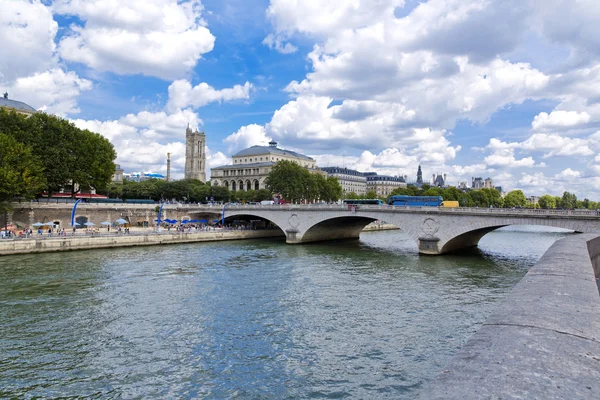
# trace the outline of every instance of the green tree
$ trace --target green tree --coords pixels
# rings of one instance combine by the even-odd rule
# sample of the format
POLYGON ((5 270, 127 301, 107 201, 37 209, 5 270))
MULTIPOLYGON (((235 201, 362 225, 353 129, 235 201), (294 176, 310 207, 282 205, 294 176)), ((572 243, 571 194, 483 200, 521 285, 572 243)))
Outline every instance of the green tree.
POLYGON ((378 198, 377 193, 373 190, 369 190, 365 195, 365 199, 376 199, 378 198))
POLYGON ((43 170, 40 161, 31 153, 31 149, 23 144, 18 142, 10 136, 0 133, 0 210, 5 211, 10 210, 10 202, 13 197, 20 196, 27 198, 33 198, 44 186, 43 170))
POLYGON ((521 190, 513 190, 506 194, 504 198, 504 207, 510 208, 515 207, 525 207, 527 202, 525 196, 521 190))
POLYGON ((111 143, 101 135, 77 128, 74 124, 64 119, 43 113, 37 113, 28 117, 12 112, 7 112, 0 109, 0 132, 11 136, 17 141, 31 148, 31 153, 40 161, 43 168, 46 185, 44 189, 51 193, 56 192, 64 188, 74 188, 73 197, 78 190, 93 188, 103 191, 108 187, 115 169, 114 161, 117 156, 111 143))
POLYGON ((341 199, 342 195, 342 188, 337 177, 328 176, 326 180, 326 184, 324 188, 324 192, 321 195, 321 199, 328 202, 333 202, 341 199))
POLYGON ((555 197, 545 194, 539 198, 538 203, 541 209, 552 209, 556 208, 556 201, 555 197))
POLYGON ((575 209, 577 206, 577 199, 576 195, 569 192, 565 191, 562 197, 560 202, 560 206, 564 209, 575 209))
POLYGON ((306 197, 308 190, 310 176, 310 172, 295 162, 285 160, 281 160, 274 165, 265 182, 268 189, 273 193, 279 194, 287 201, 292 202, 296 202, 306 197))

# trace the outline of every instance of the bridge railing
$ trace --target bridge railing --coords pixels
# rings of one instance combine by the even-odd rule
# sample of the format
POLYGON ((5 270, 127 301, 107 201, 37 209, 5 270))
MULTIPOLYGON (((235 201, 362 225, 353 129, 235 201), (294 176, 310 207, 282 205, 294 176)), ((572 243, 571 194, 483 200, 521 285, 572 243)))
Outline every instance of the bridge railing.
MULTIPOLYGON (((295 204, 267 205, 229 204, 225 207, 230 210, 254 210, 258 209, 271 210, 293 209, 328 210, 333 210, 354 212, 358 212, 368 210, 392 210, 396 212, 412 212, 417 211, 436 212, 485 215, 496 214, 511 214, 524 216, 528 215, 543 216, 541 215, 556 216, 584 216, 589 217, 596 216, 600 216, 600 212, 595 210, 567 210, 545 209, 505 208, 493 208, 461 207, 426 207, 404 206, 378 205, 359 205, 321 204, 313 204, 303 205, 295 204)), ((214 206, 207 206, 207 208, 214 208, 214 206)))
MULTIPOLYGON (((225 206, 226 210, 279 210, 286 209, 335 211, 342 211, 355 212, 377 210, 387 210, 397 212, 413 212, 418 211, 481 215, 500 214, 504 215, 535 216, 559 216, 592 217, 600 216, 600 212, 596 210, 568 210, 512 208, 458 207, 454 208, 446 207, 426 207, 379 205, 357 205, 335 204, 260 204, 192 204, 172 203, 164 205, 164 209, 183 209, 191 212, 203 210, 217 212, 221 212, 225 206)), ((95 208, 102 209, 106 208, 117 209, 137 209, 144 208, 153 210, 157 205, 152 204, 126 204, 97 203, 89 204, 83 203, 78 207, 85 208, 95 208)), ((21 208, 26 204, 31 207, 56 208, 71 207, 70 204, 24 203, 14 203, 15 208, 21 208)))

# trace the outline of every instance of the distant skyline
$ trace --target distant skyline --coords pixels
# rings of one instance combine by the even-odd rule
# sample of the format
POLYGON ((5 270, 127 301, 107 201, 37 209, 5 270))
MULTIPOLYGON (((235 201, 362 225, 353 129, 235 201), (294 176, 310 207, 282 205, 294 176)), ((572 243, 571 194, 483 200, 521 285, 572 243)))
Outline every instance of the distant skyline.
POLYGON ((600 23, 600 3, 596 0, 307 0, 118 0, 0 0, 0 43, 4 44, 0 66, 0 91, 35 108, 66 117, 79 126, 102 134, 114 144, 118 154, 117 163, 128 172, 151 172, 166 175, 167 152, 171 153, 172 177, 183 178, 185 159, 185 129, 188 123, 206 133, 208 168, 229 163, 233 154, 246 147, 277 140, 280 147, 312 156, 319 166, 338 166, 390 175, 407 175, 412 182, 420 163, 426 180, 434 174, 447 173, 449 184, 488 176, 507 190, 522 189, 527 195, 560 194, 565 190, 600 201, 600 23))

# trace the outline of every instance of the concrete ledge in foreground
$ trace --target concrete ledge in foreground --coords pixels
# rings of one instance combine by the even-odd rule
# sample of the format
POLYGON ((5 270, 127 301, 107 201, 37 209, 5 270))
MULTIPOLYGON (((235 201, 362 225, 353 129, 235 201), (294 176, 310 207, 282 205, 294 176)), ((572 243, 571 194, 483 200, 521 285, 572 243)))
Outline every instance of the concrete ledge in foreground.
POLYGON ((516 286, 498 308, 457 354, 441 374, 420 393, 419 399, 600 399, 600 299, 596 278, 600 265, 600 233, 571 236, 556 242, 516 286))
POLYGON ((189 233, 155 233, 126 235, 126 234, 103 236, 99 235, 89 236, 76 236, 6 240, 0 240, 0 256, 5 255, 48 252, 94 249, 118 247, 176 244, 211 241, 248 239, 285 236, 279 229, 269 229, 267 230, 204 231, 189 233))

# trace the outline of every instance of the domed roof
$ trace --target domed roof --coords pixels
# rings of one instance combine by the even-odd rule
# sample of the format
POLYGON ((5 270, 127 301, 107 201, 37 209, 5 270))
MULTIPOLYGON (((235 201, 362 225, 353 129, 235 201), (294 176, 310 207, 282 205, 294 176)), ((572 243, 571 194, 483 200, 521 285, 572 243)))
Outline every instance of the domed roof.
POLYGON ((33 113, 37 112, 37 110, 25 103, 19 101, 13 100, 8 98, 8 93, 4 93, 3 97, 0 97, 0 107, 8 108, 23 112, 29 113, 33 113))

